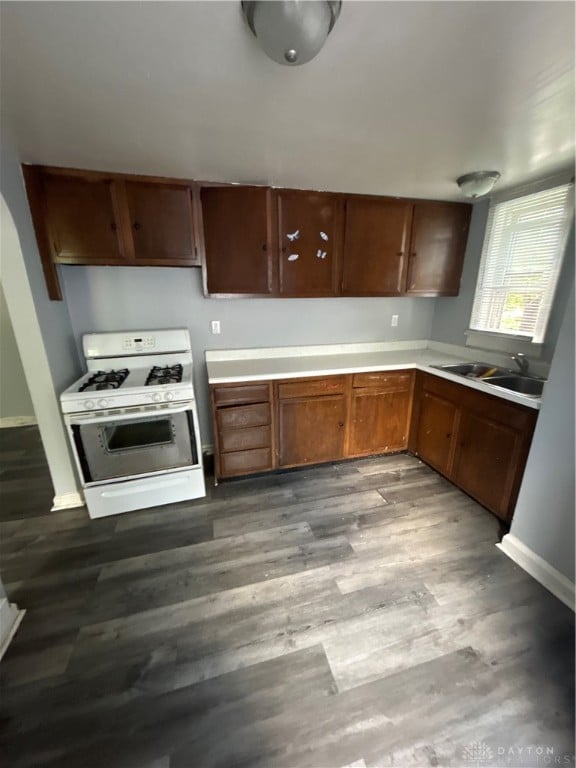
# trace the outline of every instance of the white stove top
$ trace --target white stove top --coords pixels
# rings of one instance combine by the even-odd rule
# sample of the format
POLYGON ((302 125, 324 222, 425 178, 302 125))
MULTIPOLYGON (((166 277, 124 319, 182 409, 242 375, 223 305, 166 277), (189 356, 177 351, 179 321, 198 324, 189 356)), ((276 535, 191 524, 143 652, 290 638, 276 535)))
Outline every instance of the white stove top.
POLYGON ((177 403, 194 399, 192 356, 188 331, 182 328, 172 331, 153 331, 122 333, 88 334, 82 338, 88 372, 62 393, 60 397, 62 412, 67 413, 91 412, 106 409, 177 403), (146 384, 155 365, 161 369, 181 366, 181 380, 146 384), (118 375, 98 376, 99 373, 118 375), (104 379, 113 379, 112 385, 104 379))

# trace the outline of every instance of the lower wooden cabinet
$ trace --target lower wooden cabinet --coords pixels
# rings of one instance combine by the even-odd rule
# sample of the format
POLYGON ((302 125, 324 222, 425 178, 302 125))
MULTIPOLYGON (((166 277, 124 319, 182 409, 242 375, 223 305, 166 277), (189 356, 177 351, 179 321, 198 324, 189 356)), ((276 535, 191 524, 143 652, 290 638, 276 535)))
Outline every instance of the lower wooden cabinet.
POLYGON ((407 446, 412 400, 413 374, 404 372, 391 372, 375 374, 358 374, 354 376, 350 405, 348 449, 347 456, 359 456, 405 450, 407 446))
POLYGON ((509 521, 513 513, 537 417, 537 411, 432 375, 418 373, 415 394, 414 410, 409 447, 417 455, 505 521, 509 521))
POLYGON ((280 382, 276 385, 277 401, 277 445, 278 467, 290 467, 318 463, 339 459, 344 456, 344 445, 347 408, 346 398, 349 376, 333 376, 280 382))
POLYGON ((218 479, 355 457, 409 450, 453 482, 503 520, 511 520, 537 417, 537 411, 429 374, 402 370, 396 371, 292 379, 280 381, 217 385, 211 387, 215 438, 215 475, 218 479))
POLYGON ((283 380, 275 382, 251 382, 211 386, 215 441, 215 470, 217 479, 265 471, 276 468, 287 468, 332 461, 344 458, 405 450, 407 446, 411 411, 414 376, 412 371, 393 371, 348 375, 336 375, 283 380))
POLYGON ((526 458, 522 456, 523 431, 479 413, 464 410, 461 416, 453 473, 454 482, 485 506, 494 511, 501 518, 506 520, 513 514, 509 504, 517 499, 513 495, 515 480, 519 471, 522 475, 526 458))
POLYGON ((416 443, 418 455, 426 462, 442 473, 447 474, 451 465, 458 408, 455 404, 435 393, 427 391, 423 391, 420 396, 419 407, 419 418, 416 430, 416 443))
POLYGON ((215 478, 231 477, 270 470, 275 467, 272 416, 272 384, 266 383, 234 385, 220 385, 211 387, 214 436, 215 478))
POLYGON ((278 405, 278 466, 289 467, 324 462, 344 457, 344 431, 346 419, 346 404, 344 395, 330 395, 328 396, 313 396, 306 398, 279 400, 278 405))

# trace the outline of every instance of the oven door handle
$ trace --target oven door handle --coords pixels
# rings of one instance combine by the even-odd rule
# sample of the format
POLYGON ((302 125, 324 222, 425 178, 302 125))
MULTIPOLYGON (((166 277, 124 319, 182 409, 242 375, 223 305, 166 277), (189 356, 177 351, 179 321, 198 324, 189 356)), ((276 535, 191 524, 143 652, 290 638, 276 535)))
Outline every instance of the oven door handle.
POLYGON ((153 410, 127 412, 116 412, 105 416, 73 414, 67 414, 66 419, 70 425, 89 425, 122 421, 130 421, 148 419, 155 417, 170 416, 168 415, 189 411, 192 409, 194 401, 188 401, 176 404, 164 405, 157 409, 153 410))

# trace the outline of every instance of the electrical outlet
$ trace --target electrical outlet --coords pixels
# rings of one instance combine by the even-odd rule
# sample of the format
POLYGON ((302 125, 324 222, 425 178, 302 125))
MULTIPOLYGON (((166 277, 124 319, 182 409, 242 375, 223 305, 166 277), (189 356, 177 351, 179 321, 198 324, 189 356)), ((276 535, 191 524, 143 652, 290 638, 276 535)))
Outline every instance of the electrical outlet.
POLYGON ((221 333, 221 325, 219 320, 215 320, 211 321, 211 331, 213 335, 217 335, 221 333))
POLYGON ((398 314, 394 314, 391 318, 391 327, 397 327, 398 325, 399 316, 398 314))

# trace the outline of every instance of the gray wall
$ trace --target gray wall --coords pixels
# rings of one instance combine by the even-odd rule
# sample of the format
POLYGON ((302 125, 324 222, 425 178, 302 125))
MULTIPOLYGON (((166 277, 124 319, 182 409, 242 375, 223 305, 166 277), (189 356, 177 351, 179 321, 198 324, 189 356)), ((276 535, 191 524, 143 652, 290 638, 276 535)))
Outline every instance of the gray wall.
POLYGON ((4 419, 16 417, 23 417, 34 418, 34 412, 32 403, 13 329, 2 288, 0 286, 0 418, 4 419))
POLYGON ((19 150, 2 113, 1 140, 0 210, 2 223, 0 233, 2 254, 1 269, 2 283, 30 392, 53 483, 57 503, 71 503, 76 500, 78 486, 67 437, 65 433, 58 400, 59 393, 78 376, 80 369, 69 313, 65 302, 51 302, 48 297, 30 214, 20 164, 19 150))
POLYGON ((195 382, 204 445, 211 442, 208 392, 204 359, 205 349, 238 348, 400 340, 429 338, 435 299, 394 299, 372 298, 350 299, 238 299, 234 300, 206 299, 202 294, 200 270, 171 268, 63 267, 62 274, 73 330, 79 343, 82 334, 92 331, 131 330, 184 326, 191 330, 195 363, 195 382), (210 334, 210 321, 214 319, 222 321, 222 332, 220 336, 210 334), (390 327, 391 314, 399 314, 398 328, 390 327))
POLYGON ((79 364, 75 351, 74 339, 67 307, 64 302, 49 301, 32 223, 31 214, 28 205, 17 147, 11 142, 9 127, 2 123, 2 136, 0 188, 12 216, 17 231, 30 288, 33 298, 35 307, 55 389, 58 392, 65 388, 77 378, 79 370, 79 364))
MULTIPOLYGON (((431 338, 437 341, 461 345, 466 345, 465 331, 468 330, 481 256, 489 205, 488 200, 474 204, 459 297, 437 299, 433 321, 431 338)), ((574 224, 567 243, 566 253, 548 326, 542 357, 545 361, 550 362, 552 358, 572 286, 574 282, 574 224)), ((514 351, 513 339, 509 351, 514 351)))
POLYGON ((575 412, 574 394, 575 374, 575 344, 574 283, 572 289, 551 367, 549 378, 514 516, 511 533, 574 583, 575 531, 574 501, 575 497, 575 455, 574 434, 575 412))

